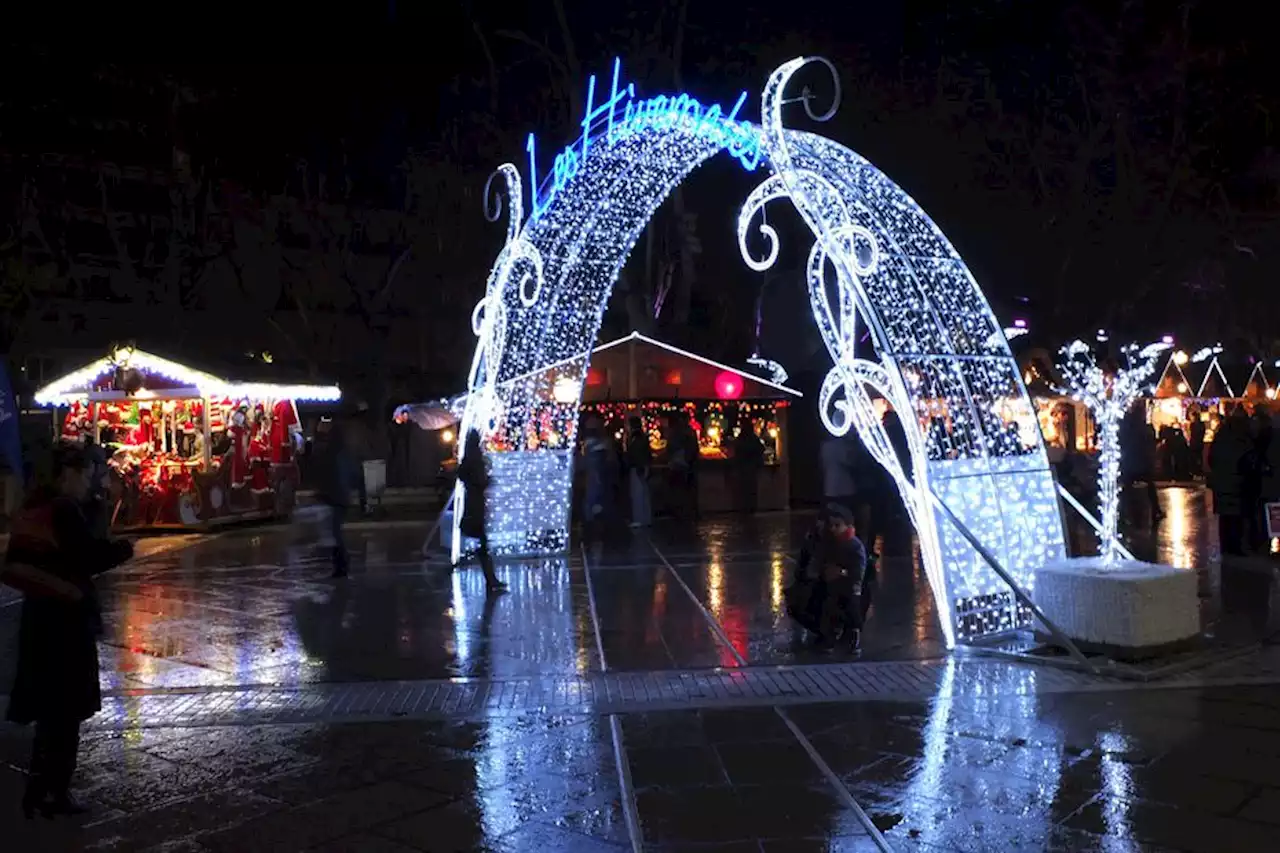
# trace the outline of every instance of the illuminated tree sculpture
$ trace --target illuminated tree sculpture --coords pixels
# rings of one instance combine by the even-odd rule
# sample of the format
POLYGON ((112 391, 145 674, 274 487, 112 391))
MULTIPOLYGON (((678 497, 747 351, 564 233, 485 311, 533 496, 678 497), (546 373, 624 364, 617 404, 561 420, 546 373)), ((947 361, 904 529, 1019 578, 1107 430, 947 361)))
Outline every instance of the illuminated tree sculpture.
POLYGON ((1098 363, 1096 355, 1089 345, 1077 339, 1061 349, 1058 367, 1066 385, 1060 391, 1085 405, 1091 411, 1097 426, 1099 461, 1097 487, 1100 517, 1100 555, 1103 566, 1115 566, 1119 561, 1118 519, 1120 464, 1120 425, 1129 409, 1149 388, 1149 381, 1155 370, 1157 356, 1170 345, 1157 342, 1141 349, 1134 343, 1121 350, 1123 364, 1111 369, 1098 363))

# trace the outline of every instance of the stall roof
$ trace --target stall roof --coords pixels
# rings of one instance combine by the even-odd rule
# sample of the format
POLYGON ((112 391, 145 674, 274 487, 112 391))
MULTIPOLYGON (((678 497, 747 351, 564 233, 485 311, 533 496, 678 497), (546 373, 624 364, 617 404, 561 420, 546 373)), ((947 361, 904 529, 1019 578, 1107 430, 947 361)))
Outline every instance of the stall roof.
POLYGON ((1161 374, 1154 386, 1152 396, 1158 398, 1185 396, 1192 394, 1193 386, 1177 362, 1176 353, 1171 353, 1161 374))
POLYGON ((1201 399, 1234 398, 1235 394, 1222 368, 1216 353, 1205 368, 1196 396, 1201 399))
POLYGON ((58 405, 88 396, 96 379, 120 367, 131 367, 143 372, 161 376, 189 388, 195 389, 203 396, 241 396, 308 401, 336 401, 341 399, 341 390, 336 386, 243 382, 226 379, 138 349, 120 348, 105 357, 76 370, 41 388, 35 393, 35 401, 42 406, 58 405))
MULTIPOLYGON (((649 344, 681 356, 695 360, 717 369, 727 371, 749 380, 797 398, 804 396, 801 392, 756 375, 725 365, 633 331, 630 335, 596 346, 592 351, 592 355, 632 342, 649 344)), ((412 408, 443 408, 452 412, 460 419, 467 403, 467 394, 463 393, 452 397, 422 403, 405 405, 397 408, 396 414, 407 414, 412 408)), ((504 382, 510 382, 536 375, 577 360, 577 358, 563 360, 504 382)))
POLYGON ((598 346, 592 352, 592 356, 630 342, 635 342, 650 345, 682 357, 697 361, 718 370, 730 372, 740 377, 797 398, 804 396, 801 392, 760 376, 723 364, 642 334, 634 330, 631 334, 598 346))
POLYGON ((1261 397, 1274 398, 1276 393, 1275 388, 1271 383, 1264 368, 1264 364, 1260 361, 1255 363, 1242 390, 1242 397, 1261 397))

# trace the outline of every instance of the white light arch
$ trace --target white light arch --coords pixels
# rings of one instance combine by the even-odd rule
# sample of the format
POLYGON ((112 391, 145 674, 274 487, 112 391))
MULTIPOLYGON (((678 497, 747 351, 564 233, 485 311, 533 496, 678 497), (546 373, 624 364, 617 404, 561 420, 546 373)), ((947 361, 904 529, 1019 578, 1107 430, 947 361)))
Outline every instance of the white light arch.
MULTIPOLYGON (((947 644, 1026 625, 1030 615, 933 500, 940 499, 1027 592, 1039 564, 1066 556, 1055 487, 1032 407, 1008 344, 981 291, 949 241, 916 203, 884 174, 854 152, 824 137, 782 127, 787 82, 811 59, 800 58, 773 72, 762 101, 762 128, 721 116, 718 106, 706 111, 687 97, 650 99, 617 123, 610 108, 607 132, 593 139, 594 123, 584 120, 583 142, 560 155, 545 203, 533 192, 535 215, 522 222, 522 185, 515 167, 502 167, 509 203, 508 241, 495 265, 475 327, 479 335, 463 428, 478 424, 492 442, 491 545, 495 553, 536 554, 567 547, 577 405, 557 402, 554 389, 570 378, 581 386, 613 283, 649 218, 674 187, 709 157, 726 148, 750 167, 759 159, 772 172, 748 198, 738 220, 743 258, 755 269, 767 268, 777 256, 777 233, 754 218, 769 201, 788 199, 817 237, 808 264, 813 315, 834 363, 819 398, 824 422, 837 435, 853 429, 897 481, 915 526, 947 644), (902 415, 910 456, 903 471, 883 426, 875 417, 868 388, 886 397, 902 415), (870 330, 881 361, 855 358, 859 323, 870 330), (754 231, 766 244, 765 258, 755 258, 747 248, 754 231)), ((454 558, 462 549, 455 511, 454 558)))

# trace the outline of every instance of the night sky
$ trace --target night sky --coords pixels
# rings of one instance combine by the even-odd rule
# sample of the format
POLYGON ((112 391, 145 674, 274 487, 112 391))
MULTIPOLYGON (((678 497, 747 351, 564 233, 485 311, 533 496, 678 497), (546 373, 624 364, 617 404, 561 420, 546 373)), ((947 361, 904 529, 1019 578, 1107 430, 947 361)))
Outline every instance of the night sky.
MULTIPOLYGON (((1191 348, 1220 340, 1236 352, 1269 356, 1280 344, 1274 302, 1280 262, 1280 157, 1276 153, 1277 77, 1261 12, 1238 15, 1233 4, 1157 2, 777 3, 662 0, 642 4, 563 1, 563 26, 554 0, 515 4, 443 0, 437 3, 338 3, 274 21, 232 16, 179 40, 139 30, 118 41, 45 38, 10 46, 0 125, 7 205, 17 212, 23 176, 46 152, 164 170, 175 168, 175 148, 188 155, 190 171, 214 189, 234 187, 239 215, 250 216, 271 197, 324 197, 358 209, 400 209, 413 188, 419 225, 411 279, 379 312, 416 321, 439 345, 431 367, 439 384, 460 383, 473 341, 464 325, 503 235, 481 215, 480 191, 490 170, 505 159, 524 165, 524 135, 534 131, 548 153, 574 136, 587 74, 606 75, 615 55, 644 94, 685 89, 705 102, 730 102, 745 88, 756 119, 760 89, 775 65, 798 54, 827 55, 840 71, 845 93, 840 113, 819 130, 864 155, 912 193, 957 245, 1003 320, 1026 316, 1041 343, 1051 346, 1107 325, 1121 336, 1144 338, 1173 332, 1191 348), (411 156, 427 167, 414 178, 402 166, 411 156)), ((733 236, 737 207, 758 180, 722 157, 688 180, 684 195, 701 249, 687 327, 658 331, 719 358, 740 359, 751 350, 760 277, 741 265, 733 236)), ((814 349, 816 337, 785 334, 805 313, 799 268, 810 241, 783 226, 786 251, 767 287, 763 344, 814 349)), ((209 347, 287 349, 267 327, 211 343, 209 347)), ((664 210, 656 223, 658 255, 670 265, 679 248, 674 221, 664 210)), ((627 331, 628 317, 616 299, 601 336, 627 331)), ((204 270, 194 260, 184 299, 200 303, 204 270)), ((310 299, 284 286, 273 310, 288 311, 310 299)), ((11 291, 20 253, 9 240, 5 287, 11 291)), ((27 293, 25 318, 39 316, 40 295, 27 293)), ((311 308, 354 312, 336 297, 311 308)), ((814 128, 797 108, 792 126, 814 128)), ((634 255, 628 275, 644 275, 634 255)), ((314 353, 332 343, 300 344, 314 353)))

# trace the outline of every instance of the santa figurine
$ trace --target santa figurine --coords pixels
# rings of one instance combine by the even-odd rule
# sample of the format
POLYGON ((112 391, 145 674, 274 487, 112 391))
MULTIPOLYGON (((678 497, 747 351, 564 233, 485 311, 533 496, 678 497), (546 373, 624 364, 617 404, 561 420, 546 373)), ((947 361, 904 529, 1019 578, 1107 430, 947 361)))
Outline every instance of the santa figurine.
POLYGON ((249 450, 251 437, 248 421, 248 408, 243 406, 231 415, 231 421, 228 431, 232 441, 230 452, 230 486, 234 489, 244 488, 248 483, 250 474, 249 469, 249 450))
POLYGON ((271 421, 270 445, 273 462, 278 464, 290 462, 293 457, 294 448, 297 443, 296 436, 300 434, 297 412, 292 400, 280 400, 274 404, 271 421))
POLYGON ((140 408, 138 425, 131 432, 128 443, 135 446, 143 446, 149 449, 154 448, 155 434, 155 429, 152 411, 147 408, 140 408))

